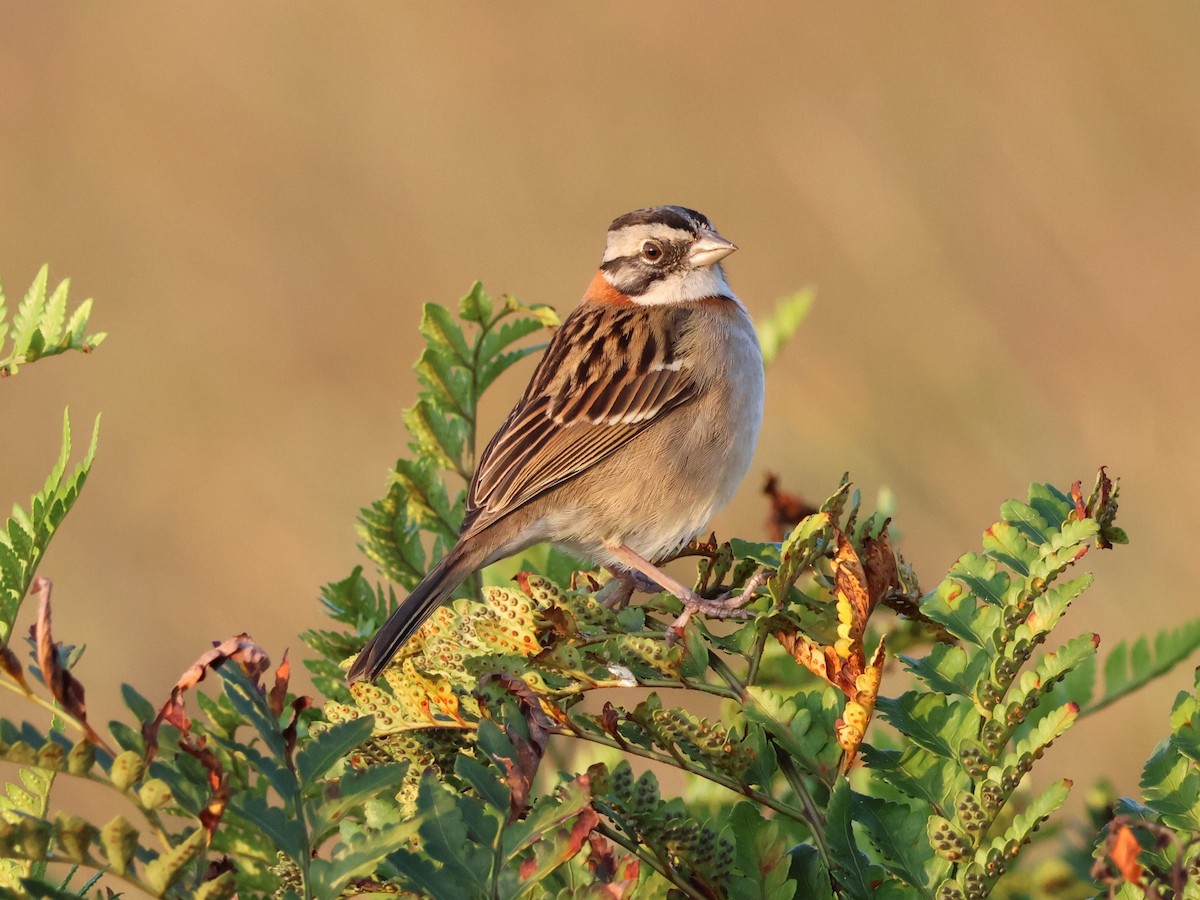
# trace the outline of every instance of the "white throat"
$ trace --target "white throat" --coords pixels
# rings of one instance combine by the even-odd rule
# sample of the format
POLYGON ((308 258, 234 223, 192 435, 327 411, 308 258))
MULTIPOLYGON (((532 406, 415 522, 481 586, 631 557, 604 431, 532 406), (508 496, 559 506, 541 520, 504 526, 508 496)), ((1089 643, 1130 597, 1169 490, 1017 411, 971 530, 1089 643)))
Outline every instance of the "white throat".
POLYGON ((648 289, 640 295, 630 298, 633 302, 643 305, 656 305, 696 301, 719 296, 734 297, 719 263, 708 266, 676 272, 652 283, 648 289))

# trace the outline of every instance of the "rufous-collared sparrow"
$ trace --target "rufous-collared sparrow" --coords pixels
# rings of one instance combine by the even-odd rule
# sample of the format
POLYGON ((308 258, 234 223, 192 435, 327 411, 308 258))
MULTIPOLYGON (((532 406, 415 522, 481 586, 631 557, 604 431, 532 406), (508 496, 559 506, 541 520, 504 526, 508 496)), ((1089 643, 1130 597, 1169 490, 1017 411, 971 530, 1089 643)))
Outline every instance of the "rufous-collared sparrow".
POLYGON ((727 503, 750 465, 762 419, 765 374, 759 343, 746 309, 730 290, 720 261, 737 249, 699 212, 673 205, 636 210, 611 222, 603 261, 579 305, 556 332, 522 396, 481 455, 468 494, 465 519, 457 543, 392 614, 351 665, 348 680, 375 679, 400 647, 473 571, 541 542, 553 542, 612 570, 627 585, 651 580, 684 602, 680 625, 696 610, 723 616, 750 597, 748 591, 735 602, 705 600, 653 564, 681 548, 727 503))

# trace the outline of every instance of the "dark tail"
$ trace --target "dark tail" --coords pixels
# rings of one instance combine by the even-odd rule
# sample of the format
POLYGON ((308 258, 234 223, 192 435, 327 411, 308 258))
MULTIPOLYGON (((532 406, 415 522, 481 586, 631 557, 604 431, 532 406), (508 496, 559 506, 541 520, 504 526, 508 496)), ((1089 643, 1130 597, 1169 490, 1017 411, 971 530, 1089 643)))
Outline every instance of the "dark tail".
POLYGON ((474 559, 468 559, 460 546, 456 546, 420 583, 398 607, 360 653, 348 671, 347 678, 350 683, 363 679, 373 681, 379 676, 395 654, 435 610, 477 567, 474 559))

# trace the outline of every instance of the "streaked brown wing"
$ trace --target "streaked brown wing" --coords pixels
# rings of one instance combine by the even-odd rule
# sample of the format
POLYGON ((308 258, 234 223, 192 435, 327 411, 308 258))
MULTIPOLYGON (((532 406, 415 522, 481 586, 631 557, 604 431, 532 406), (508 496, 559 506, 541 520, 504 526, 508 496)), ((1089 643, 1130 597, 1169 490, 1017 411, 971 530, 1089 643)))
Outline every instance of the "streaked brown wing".
POLYGON ((483 452, 468 497, 465 530, 479 530, 545 492, 588 470, 658 420, 663 414, 691 400, 697 390, 691 366, 676 358, 675 349, 688 311, 661 307, 616 306, 585 303, 576 309, 554 336, 524 395, 483 452))

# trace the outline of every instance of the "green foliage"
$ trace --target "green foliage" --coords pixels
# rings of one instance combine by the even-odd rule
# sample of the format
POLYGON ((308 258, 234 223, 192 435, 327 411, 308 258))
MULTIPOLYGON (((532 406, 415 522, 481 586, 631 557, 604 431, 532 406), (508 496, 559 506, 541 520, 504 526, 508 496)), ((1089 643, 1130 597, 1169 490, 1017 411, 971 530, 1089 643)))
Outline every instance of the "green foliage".
MULTIPOLYGON (((698 560, 694 588, 707 596, 742 594, 746 618, 717 622, 693 619, 681 636, 667 629, 682 607, 666 594, 620 609, 605 605, 612 588, 557 551, 530 552, 538 571, 497 568, 433 615, 376 684, 344 684, 344 665, 396 604, 395 589, 355 571, 321 591, 329 626, 304 634, 321 703, 288 693, 288 660, 271 671, 264 652, 243 634, 204 653, 158 707, 126 686, 127 718, 111 723, 112 749, 86 725, 74 660, 49 634, 49 590, 41 588, 34 671, 51 692, 43 699, 11 649, 4 652, 0 683, 54 713, 48 728, 0 720, 0 757, 18 767, 0 806, 0 896, 98 896, 120 883, 158 897, 336 897, 383 891, 441 898, 763 898, 1044 896, 1093 886, 1087 855, 1066 848, 1049 868, 1022 865, 1022 848, 1054 831, 1043 826, 1067 796, 1068 781, 1028 791, 1026 775, 1080 715, 1113 702, 1180 663, 1200 642, 1200 624, 1116 648, 1098 667, 1095 635, 1084 634, 1044 647, 1092 579, 1074 570, 1088 551, 1126 541, 1115 523, 1117 488, 1102 472, 1091 495, 1034 484, 1026 500, 1007 502, 977 552, 964 555, 927 594, 891 548, 888 517, 868 513, 847 480, 779 543, 734 540, 690 545, 682 554, 698 560), (52 790, 63 777, 88 780, 111 793, 114 814, 94 823, 51 806, 52 790), (688 785, 681 796, 668 796, 648 763, 679 773, 688 785), (885 672, 885 641, 905 642, 904 672, 885 672), (74 866, 66 879, 51 879, 50 862, 74 866), (85 737, 73 743, 64 732, 78 725, 85 737)), ((475 284, 454 315, 432 304, 423 312, 418 401, 404 415, 413 456, 396 463, 384 498, 361 512, 363 551, 387 581, 410 588, 455 537, 475 456, 480 397, 502 372, 539 347, 524 342, 558 321, 550 310, 490 298, 475 284)), ((1121 827, 1141 829, 1142 843, 1117 847, 1118 827, 1096 851, 1101 886, 1162 885, 1183 896, 1200 822, 1200 697, 1189 692, 1176 702, 1171 735, 1146 766, 1143 802, 1123 801, 1121 827)), ((28 511, 16 510, 0 546, 0 594, 6 643, 44 550, 84 482, 96 445, 70 478, 68 430, 59 463, 28 511)), ((771 354, 797 327, 812 297, 798 294, 760 329, 771 354)), ((1098 811, 1086 835, 1106 825, 1098 811)))
POLYGON ((1070 673, 1056 689, 1056 696, 1075 699, 1082 707, 1081 716, 1094 714, 1142 688, 1151 681, 1167 673, 1192 655, 1200 645, 1200 617, 1161 631, 1152 637, 1142 636, 1133 641, 1121 641, 1108 653, 1102 665, 1098 665, 1095 657, 1088 658, 1070 673), (1103 686, 1098 696, 1101 671, 1103 675, 1103 686))
POLYGON ((1170 715, 1170 735, 1157 745, 1144 767, 1141 780, 1142 803, 1123 798, 1115 805, 1115 816, 1109 824, 1107 838, 1097 846, 1095 872, 1100 883, 1130 897, 1194 897, 1200 895, 1200 670, 1196 671, 1194 691, 1178 693, 1170 715))
POLYGON ((88 449, 83 459, 68 476, 67 468, 71 453, 71 432, 69 415, 64 412, 61 452, 41 490, 31 498, 28 510, 14 504, 11 518, 7 519, 0 537, 0 646, 8 646, 20 605, 31 586, 39 564, 52 537, 79 495, 92 465, 99 435, 99 416, 96 420, 88 449))
POLYGON ((761 319, 756 326, 765 364, 769 366, 774 362, 783 346, 792 339, 809 313, 815 298, 815 291, 810 287, 777 301, 773 314, 761 319))
POLYGON ((68 319, 66 314, 70 279, 62 280, 47 297, 48 266, 43 266, 9 322, 3 290, 0 286, 0 378, 17 373, 21 365, 46 357, 73 350, 89 353, 105 339, 105 332, 84 336, 92 304, 90 297, 79 305, 68 319), (9 346, 5 353, 6 336, 9 346))
MULTIPOLYGON (((557 316, 548 306, 527 306, 512 296, 497 304, 477 282, 458 305, 465 330, 445 307, 426 303, 419 329, 427 343, 415 366, 421 389, 416 403, 403 412, 413 457, 397 460, 386 496, 360 513, 359 530, 363 551, 386 578, 409 589, 419 582, 431 564, 425 541, 432 535, 434 559, 446 552, 456 539, 463 514, 466 486, 473 472, 477 432, 477 412, 481 394, 506 370, 530 354, 543 350, 544 344, 515 346, 519 341, 558 324, 557 316), (462 481, 462 489, 452 493, 442 478, 451 472, 462 481)), ((387 609, 376 610, 380 615, 366 617, 355 624, 365 633, 376 630, 386 616, 387 609)))

